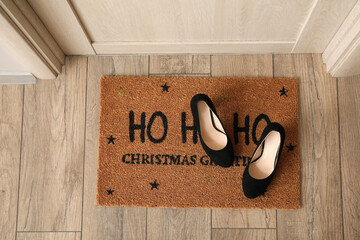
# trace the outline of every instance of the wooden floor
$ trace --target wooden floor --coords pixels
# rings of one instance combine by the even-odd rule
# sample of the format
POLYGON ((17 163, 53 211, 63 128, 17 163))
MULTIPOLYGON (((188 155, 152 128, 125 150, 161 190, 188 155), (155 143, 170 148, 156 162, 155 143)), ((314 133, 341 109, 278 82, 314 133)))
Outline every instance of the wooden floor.
POLYGON ((326 74, 320 55, 299 55, 196 56, 150 56, 67 57, 62 74, 55 80, 39 80, 36 85, 18 85, 0 86, 0 239, 40 240, 159 239, 213 239, 360 239, 360 146, 360 76, 349 78, 333 78, 326 74), (171 75, 169 74, 196 76, 281 77, 294 77, 299 79, 299 99, 300 107, 299 136, 302 170, 302 209, 295 211, 195 209, 128 208, 108 208, 95 206, 98 145, 99 92, 99 80, 102 75, 171 75))

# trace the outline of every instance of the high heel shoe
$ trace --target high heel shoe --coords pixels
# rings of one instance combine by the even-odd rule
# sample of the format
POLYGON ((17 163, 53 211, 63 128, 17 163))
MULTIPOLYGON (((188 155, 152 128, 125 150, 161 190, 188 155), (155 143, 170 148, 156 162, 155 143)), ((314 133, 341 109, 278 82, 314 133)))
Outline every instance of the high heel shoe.
POLYGON ((285 131, 283 127, 278 123, 270 123, 264 130, 260 139, 260 143, 257 147, 251 159, 245 169, 242 182, 244 195, 248 198, 255 198, 260 195, 264 195, 268 186, 273 178, 277 165, 279 159, 281 154, 284 142, 285 136, 285 131))
POLYGON ((200 139, 202 146, 206 153, 213 162, 217 165, 224 167, 230 167, 233 163, 234 157, 232 145, 217 114, 214 106, 212 102, 208 96, 204 94, 196 94, 192 99, 190 104, 194 120, 194 124, 199 133, 200 139))

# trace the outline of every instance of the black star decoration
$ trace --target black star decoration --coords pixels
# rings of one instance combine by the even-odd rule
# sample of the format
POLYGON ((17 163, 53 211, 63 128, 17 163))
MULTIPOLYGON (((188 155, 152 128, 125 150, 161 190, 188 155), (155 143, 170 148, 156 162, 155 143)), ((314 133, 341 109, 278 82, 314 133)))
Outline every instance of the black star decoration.
POLYGON ((110 140, 108 142, 108 144, 112 144, 110 143, 115 144, 114 141, 116 138, 115 139, 112 135, 106 139, 110 140))
POLYGON ((281 96, 285 95, 287 98, 288 95, 287 94, 288 90, 287 89, 286 90, 284 86, 279 92, 281 93, 280 96, 281 96))
POLYGON ((152 191, 155 187, 155 189, 158 189, 159 184, 156 182, 156 180, 152 183, 149 184, 152 186, 151 189, 152 191))
POLYGON ((287 149, 287 152, 292 151, 294 151, 294 149, 296 146, 295 144, 295 146, 290 143, 290 145, 286 145, 287 149))
POLYGON ((162 92, 166 92, 164 91, 169 92, 169 90, 170 86, 167 86, 167 83, 163 84, 165 85, 161 85, 162 89, 163 87, 162 92))
POLYGON ((108 189, 107 192, 108 195, 113 195, 114 190, 110 189, 108 189))

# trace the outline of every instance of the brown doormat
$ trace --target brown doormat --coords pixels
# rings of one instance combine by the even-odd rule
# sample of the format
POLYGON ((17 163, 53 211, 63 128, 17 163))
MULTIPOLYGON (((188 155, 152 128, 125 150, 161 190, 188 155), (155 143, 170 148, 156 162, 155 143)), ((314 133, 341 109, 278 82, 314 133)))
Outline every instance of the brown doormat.
POLYGON ((97 204, 104 206, 178 207, 183 208, 195 207, 208 208, 262 208, 295 209, 300 208, 300 162, 298 140, 298 87, 296 79, 245 79, 225 77, 221 78, 179 77, 152 77, 106 76, 101 79, 100 125, 99 142, 98 182, 97 204), (278 165, 276 174, 265 195, 254 199, 247 199, 242 192, 242 176, 246 162, 250 159, 263 130, 269 121, 282 123, 286 132, 285 145, 278 165), (205 93, 213 100, 215 107, 234 146, 235 161, 233 167, 225 168, 212 164, 202 148, 196 132, 193 127, 193 120, 190 108, 190 100, 196 93, 205 93))

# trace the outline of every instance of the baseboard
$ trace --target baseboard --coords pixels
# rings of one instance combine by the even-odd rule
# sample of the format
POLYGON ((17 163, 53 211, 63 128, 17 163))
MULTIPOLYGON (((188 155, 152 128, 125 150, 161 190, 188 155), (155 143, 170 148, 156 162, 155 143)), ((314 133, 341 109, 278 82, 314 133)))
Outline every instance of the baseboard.
POLYGON ((11 84, 36 84, 36 79, 32 74, 28 73, 0 73, 0 85, 11 84))
POLYGON ((248 54, 271 53, 290 53, 294 45, 295 41, 223 41, 217 42, 212 42, 93 42, 92 45, 98 55, 128 54, 248 54))

